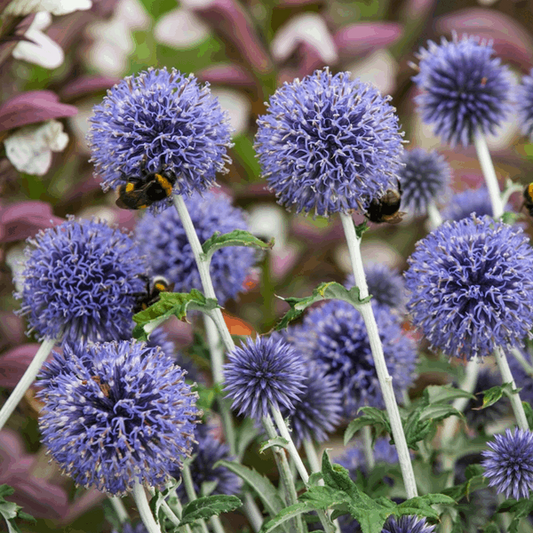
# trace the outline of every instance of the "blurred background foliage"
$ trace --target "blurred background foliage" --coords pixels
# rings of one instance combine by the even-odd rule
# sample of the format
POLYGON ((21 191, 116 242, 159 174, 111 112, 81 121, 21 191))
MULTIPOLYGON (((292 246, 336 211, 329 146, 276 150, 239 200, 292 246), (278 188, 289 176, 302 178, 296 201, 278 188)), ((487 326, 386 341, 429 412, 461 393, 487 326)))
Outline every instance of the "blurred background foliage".
MULTIPOLYGON (((131 230, 139 213, 117 209, 113 192, 104 193, 94 175, 85 137, 92 108, 118 79, 150 67, 172 67, 210 83, 222 106, 229 111, 234 130, 231 172, 218 178, 220 184, 248 214, 252 233, 277 240, 274 249, 261 260, 256 276, 249 280, 239 299, 226 305, 235 333, 268 332, 288 306, 274 296, 305 296, 321 281, 344 281, 350 265, 339 220, 294 216, 276 204, 274 195, 266 189, 253 148, 256 118, 265 112, 265 102, 279 85, 328 65, 333 72, 347 70, 392 96, 409 145, 440 150, 453 168, 453 190, 480 187, 482 177, 473 147, 452 149, 441 145, 416 114, 413 98, 417 92, 411 80, 414 72, 409 65, 420 46, 456 31, 493 39, 496 53, 514 69, 517 79, 533 67, 533 0, 259 0, 255 1, 219 0, 94 0, 91 9, 53 17, 43 32, 64 51, 65 58, 57 68, 42 66, 47 61, 14 59, 12 53, 36 15, 3 17, 0 32, 0 142, 17 130, 6 118, 10 100, 30 91, 52 91, 62 103, 77 108, 74 116, 57 115, 69 137, 64 151, 54 152, 50 166, 39 176, 17 171, 0 146, 0 353, 7 353, 26 342, 23 323, 11 313, 16 309, 12 276, 23 247, 23 239, 47 224, 45 219, 97 215, 131 230), (30 200, 50 205, 48 217, 17 234, 17 206, 30 200)), ((46 479, 63 491, 59 496, 49 485, 33 488, 31 513, 39 518, 36 525, 23 525, 23 531, 108 532, 98 493, 77 491, 54 471, 46 479), (35 499, 44 498, 42 508, 35 510, 35 499)), ((365 236, 363 256, 404 270, 415 243, 427 232, 426 221, 408 215, 400 225, 373 225, 365 236)), ((0 444, 0 481, 16 474, 10 471, 14 448, 22 456, 32 457, 32 474, 52 469, 41 450, 36 422, 38 408, 29 396, 8 425, 20 431, 8 434, 0 444)), ((500 181, 529 182, 533 146, 520 136, 515 120, 510 120, 489 143, 500 181)), ((426 382, 443 380, 436 360, 430 366, 423 362, 419 388, 426 382)), ((176 324, 178 339, 185 346, 193 340, 189 325, 176 324)), ((0 358, 0 369, 4 377, 20 371, 16 363, 0 358)), ((522 199, 516 194, 511 200, 519 210, 522 199)), ((6 399, 10 388, 4 388, 0 402, 6 399)), ((10 3, 0 1, 0 10, 10 3)), ((442 198, 441 207, 450 199, 442 198)))

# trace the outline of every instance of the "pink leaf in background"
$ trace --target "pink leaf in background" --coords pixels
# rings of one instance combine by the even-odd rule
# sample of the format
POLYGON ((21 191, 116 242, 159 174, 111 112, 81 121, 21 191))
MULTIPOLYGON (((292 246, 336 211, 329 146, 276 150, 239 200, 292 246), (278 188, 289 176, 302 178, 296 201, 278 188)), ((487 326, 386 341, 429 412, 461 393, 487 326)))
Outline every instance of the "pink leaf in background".
POLYGON ((6 101, 0 107, 0 132, 30 124, 32 124, 56 118, 67 117, 75 115, 78 111, 76 107, 71 105, 61 103, 58 96, 54 93, 50 91, 30 91, 16 96, 6 101))
POLYGON ((114 85, 120 81, 120 79, 115 77, 95 75, 97 76, 85 76, 79 77, 65 85, 61 90, 61 97, 66 100, 71 100, 109 89, 114 85))
POLYGON ((236 65, 229 64, 227 65, 216 65, 208 67, 198 72, 197 76, 200 81, 223 85, 238 87, 255 87, 255 82, 252 76, 244 69, 236 65))
POLYGON ((33 359, 40 345, 36 343, 29 343, 17 347, 10 350, 6 353, 0 356, 0 386, 4 388, 13 389, 17 384, 29 365, 33 359))

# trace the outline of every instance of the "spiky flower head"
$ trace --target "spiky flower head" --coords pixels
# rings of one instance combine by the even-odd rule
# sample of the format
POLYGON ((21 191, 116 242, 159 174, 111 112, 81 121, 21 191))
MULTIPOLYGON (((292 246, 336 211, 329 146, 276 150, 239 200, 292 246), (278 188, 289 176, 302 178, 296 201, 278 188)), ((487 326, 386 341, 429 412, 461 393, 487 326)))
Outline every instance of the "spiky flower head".
MULTIPOLYGON (((293 345, 308 359, 317 363, 327 376, 331 376, 336 382, 337 388, 342 395, 344 417, 354 417, 361 406, 384 407, 383 399, 371 351, 366 327, 360 313, 351 304, 341 301, 331 300, 307 313, 300 328, 296 328, 290 338, 293 345)), ((393 378, 394 390, 399 400, 403 394, 413 381, 416 359, 415 345, 412 339, 403 334, 400 319, 387 307, 374 304, 374 311, 388 370, 393 378)))
MULTIPOLYGON (((356 481, 359 471, 365 476, 368 476, 370 473, 361 444, 357 444, 347 449, 343 455, 336 460, 337 463, 347 469, 352 480, 356 481)), ((374 462, 379 463, 398 464, 398 455, 395 447, 389 444, 388 438, 378 438, 373 447, 374 462)))
MULTIPOLYGON (((379 263, 374 263, 365 266, 365 273, 369 294, 372 295, 372 301, 382 305, 402 311, 406 301, 405 281, 398 271, 385 264, 379 263)), ((349 289, 355 285, 353 274, 350 274, 346 281, 346 285, 349 289)))
MULTIPOLYGON (((487 187, 480 187, 479 189, 473 190, 468 190, 457 193, 452 197, 449 203, 442 212, 442 215, 445 220, 451 220, 458 221, 464 218, 469 218, 474 212, 479 218, 485 215, 492 216, 493 212, 490 198, 487 187)), ((504 210, 511 210, 508 204, 504 210)))
POLYGON ((402 150, 402 136, 399 132, 398 118, 388 96, 384 98, 374 87, 357 80, 351 80, 349 71, 334 75, 326 68, 304 78, 285 84, 271 97, 267 114, 259 117, 256 148, 265 178, 281 204, 288 208, 295 207, 296 211, 326 216, 331 213, 348 211, 359 208, 365 210, 372 199, 383 195, 389 184, 396 183, 402 150))
MULTIPOLYGON (((170 209, 156 216, 147 212, 137 225, 135 232, 136 238, 147 257, 153 272, 164 277, 171 283, 175 283, 174 292, 188 292, 193 288, 202 290, 200 275, 183 225, 175 209, 170 209)), ((199 239, 202 244, 217 231, 223 234, 237 229, 248 230, 244 211, 232 206, 230 198, 225 194, 209 191, 202 196, 195 194, 185 200, 188 209, 199 239)), ((243 289, 243 285, 256 259, 256 254, 251 248, 239 247, 224 247, 213 254, 210 266, 210 272, 218 301, 223 306, 228 299, 236 297, 243 289)))
POLYGON ((189 456, 193 442, 195 425, 199 412, 195 405, 197 396, 184 381, 184 371, 179 367, 158 348, 149 348, 146 344, 133 341, 71 345, 65 345, 63 354, 55 353, 53 361, 45 365, 41 375, 43 388, 38 395, 44 402, 40 420, 40 427, 44 444, 65 473, 73 478, 78 485, 93 487, 110 494, 122 494, 131 490, 136 482, 160 488, 169 478, 170 469, 180 468, 184 459, 189 456))
POLYGON ((334 431, 341 420, 342 406, 342 398, 335 379, 331 376, 326 375, 324 371, 316 364, 309 364, 305 370, 304 391, 299 401, 295 401, 292 409, 282 409, 282 414, 290 419, 290 425, 292 429, 292 438, 298 447, 305 441, 323 442, 328 439, 328 434, 334 431))
POLYGON ((420 328, 434 349, 438 349, 451 356, 471 358, 491 355, 497 347, 522 346, 522 340, 533 327, 533 251, 521 228, 494 221, 488 216, 480 218, 473 216, 456 222, 446 222, 417 244, 416 250, 408 260, 410 267, 406 274, 406 287, 411 292, 407 307, 412 315, 414 325, 420 328))
MULTIPOLYGON (((173 69, 150 69, 135 76, 128 76, 111 89, 101 104, 95 106, 88 138, 97 174, 101 177, 104 190, 127 183, 127 177, 140 177, 144 165, 146 172, 154 172, 166 169, 172 170, 177 177, 173 193, 188 195, 195 191, 203 191, 214 184, 216 172, 225 172, 225 163, 229 161, 226 151, 230 144, 230 131, 228 115, 221 110, 218 100, 212 96, 207 85, 201 87, 193 75, 187 76, 173 69)), ((163 209, 172 203, 169 198, 154 204, 154 211, 163 209)))
POLYGON ((478 37, 464 35, 460 40, 455 33, 451 42, 442 37, 440 45, 428 40, 427 49, 421 48, 419 52, 418 74, 412 79, 423 92, 415 98, 423 121, 433 125, 435 133, 452 146, 461 143, 466 146, 472 143, 476 134, 493 134, 511 109, 510 100, 512 85, 508 68, 502 65, 500 59, 493 57, 492 43, 482 40, 478 37))
POLYGON ((411 516, 402 516, 398 518, 393 516, 389 517, 382 530, 382 533, 433 533, 435 530, 435 526, 427 524, 425 519, 409 515, 411 516))
POLYGON ((20 314, 26 316, 31 329, 36 331, 40 338, 61 338, 71 343, 80 340, 107 341, 131 336, 133 309, 137 296, 144 290, 145 285, 140 276, 146 274, 148 267, 143 253, 128 234, 97 220, 76 220, 72 217, 62 224, 39 232, 35 238, 28 240, 29 245, 25 251, 27 261, 19 279, 23 289, 15 295, 22 300, 20 314))
MULTIPOLYGON (((226 460, 231 461, 236 459, 230 453, 228 446, 215 438, 209 428, 203 425, 197 425, 195 437, 197 442, 193 447, 192 451, 193 459, 189 464, 189 468, 195 491, 197 495, 203 494, 202 487, 204 483, 214 484, 214 487, 209 494, 215 495, 220 494, 234 495, 240 492, 242 485, 242 479, 225 467, 220 465, 215 467, 215 463, 221 460, 226 460)), ((183 482, 177 489, 178 497, 183 504, 189 501, 183 482)), ((180 469, 171 474, 178 479, 180 476, 180 469)))
POLYGON ((295 403, 300 400, 305 390, 305 362, 301 354, 289 344, 279 335, 273 335, 269 337, 259 337, 255 340, 248 338, 246 342, 231 352, 228 356, 228 363, 224 366, 225 388, 227 397, 233 400, 232 409, 237 410, 239 415, 245 415, 259 421, 270 413, 270 407, 292 409, 295 403))
POLYGON ((421 148, 415 148, 404 152, 402 161, 405 165, 399 172, 402 191, 402 210, 411 211, 418 215, 426 214, 428 206, 431 202, 441 203, 447 195, 451 174, 451 169, 443 156, 435 151, 429 152, 421 148))
POLYGON ((528 75, 523 77, 520 84, 517 88, 516 93, 516 103, 518 112, 518 116, 523 134, 527 136, 531 139, 533 139, 533 68, 528 75))
POLYGON ((495 441, 487 443, 491 450, 481 452, 485 459, 482 463, 485 469, 484 476, 489 479, 489 486, 495 487, 498 493, 505 493, 506 498, 512 497, 516 499, 528 498, 530 492, 533 488, 533 435, 532 431, 515 428, 514 433, 507 429, 505 435, 495 435, 495 441))

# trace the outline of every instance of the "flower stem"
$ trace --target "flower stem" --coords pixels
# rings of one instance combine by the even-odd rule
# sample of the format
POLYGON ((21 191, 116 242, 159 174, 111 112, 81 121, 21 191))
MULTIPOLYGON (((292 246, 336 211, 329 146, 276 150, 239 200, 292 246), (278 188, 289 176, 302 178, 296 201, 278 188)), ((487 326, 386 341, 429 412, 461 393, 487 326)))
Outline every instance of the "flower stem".
MULTIPOLYGON (((480 365, 476 360, 472 360, 467 363, 464 378, 460 385, 460 389, 470 393, 474 391, 476 386, 479 373, 480 365)), ((458 418, 454 416, 447 418, 444 424, 441 436, 441 448, 444 448, 451 441, 458 423, 458 418)), ((468 403, 470 398, 457 398, 452 404, 454 408, 460 412, 462 412, 468 403)))
POLYGON ((492 206, 493 216, 495 219, 499 219, 503 215, 504 209, 504 205, 501 198, 501 194, 497 178, 490 154, 485 137, 480 131, 474 137, 474 143, 477 155, 480 163, 487 187, 492 206))
POLYGON ((533 377, 533 365, 530 364, 523 355, 517 348, 512 348, 511 353, 514 357, 520 364, 526 373, 531 377, 533 377))
POLYGON ((312 441, 308 439, 303 440, 303 444, 309 464, 310 464, 312 472, 320 472, 321 468, 319 458, 314 445, 312 441))
POLYGON ((427 212, 430 223, 432 228, 434 229, 441 225, 443 221, 442 217, 437 207, 432 200, 427 207, 427 212))
POLYGON ((264 519, 252 496, 249 492, 245 492, 244 495, 245 500, 244 504, 246 515, 254 532, 257 533, 259 532, 262 526, 264 519))
MULTIPOLYGON (((406 492, 409 499, 418 496, 414 473, 396 400, 392 384, 392 378, 389 374, 384 357, 381 341, 371 304, 369 302, 358 307, 366 326, 373 358, 385 405, 390 421, 392 433, 397 450, 406 492)), ((340 213, 342 223, 346 237, 356 285, 359 289, 361 299, 368 297, 368 289, 365 276, 360 249, 360 243, 361 239, 357 237, 352 217, 348 214, 340 213)))
MULTIPOLYGON (((187 464, 184 464, 182 470, 182 474, 184 485, 188 498, 190 502, 195 501, 197 498, 190 470, 187 464)), ((205 522, 203 519, 199 519, 200 525, 204 533, 210 533, 205 522)))
POLYGON ((368 471, 371 471, 375 467, 375 462, 372 447, 372 441, 371 430, 370 426, 363 426, 363 439, 364 447, 363 449, 365 458, 367 465, 368 471))
POLYGON ((42 343, 32 361, 24 374, 0 411, 0 430, 1 430, 35 379, 41 368, 57 341, 56 339, 45 339, 42 343))
POLYGON ((495 356, 502 378, 503 383, 511 383, 513 389, 513 393, 509 395, 510 400, 519 428, 525 430, 530 430, 519 393, 516 389, 516 385, 513 377, 505 354, 501 348, 497 348, 495 352, 495 356))
POLYGON ((121 498, 116 496, 107 496, 115 512, 120 523, 122 524, 129 521, 129 516, 127 511, 121 498))
POLYGON ((148 500, 143 486, 137 481, 136 482, 133 488, 133 497, 139 511, 140 516, 146 528, 148 533, 161 533, 161 529, 155 520, 150 509, 148 500))

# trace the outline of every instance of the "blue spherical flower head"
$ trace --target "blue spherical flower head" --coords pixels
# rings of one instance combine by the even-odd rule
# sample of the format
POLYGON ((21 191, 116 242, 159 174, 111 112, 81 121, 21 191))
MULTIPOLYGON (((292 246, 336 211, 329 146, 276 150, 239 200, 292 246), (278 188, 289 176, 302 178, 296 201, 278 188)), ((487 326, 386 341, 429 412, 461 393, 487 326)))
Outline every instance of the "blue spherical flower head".
POLYGON ((469 358, 491 355, 497 347, 520 346, 533 325, 533 253, 528 238, 524 236, 521 228, 494 221, 488 217, 478 218, 474 216, 457 222, 446 222, 417 244, 416 250, 408 260, 410 267, 406 274, 406 287, 411 293, 407 308, 411 312, 414 325, 420 328, 434 349, 442 350, 446 355, 469 358))
POLYGON ((351 80, 348 71, 334 75, 324 68, 305 78, 285 84, 271 97, 267 114, 259 118, 256 140, 256 148, 265 178, 281 204, 288 208, 295 207, 297 213, 313 211, 317 215, 327 216, 331 213, 340 212, 346 213, 357 208, 365 210, 373 198, 381 197, 390 184, 396 184, 402 150, 402 136, 399 132, 398 119, 388 97, 384 97, 373 87, 358 80, 351 80))
POLYGON ((387 521, 382 529, 382 533, 434 533, 435 530, 435 526, 426 524, 425 519, 414 516, 402 516, 398 518, 391 516, 387 521))
MULTIPOLYGON (((335 461, 347 469, 352 480, 356 481, 359 471, 366 477, 370 474, 363 450, 360 444, 348 448, 342 456, 335 461)), ((392 465, 398 463, 398 455, 395 447, 389 444, 388 438, 378 438, 375 443, 373 449, 374 458, 376 463, 387 463, 392 465)))
POLYGON ((324 371, 316 364, 311 364, 305 370, 304 392, 299 401, 295 402, 292 409, 283 409, 282 414, 290 419, 290 424, 292 431, 292 438, 298 448, 305 441, 323 442, 328 439, 328 434, 334 431, 341 420, 342 408, 342 398, 335 379, 331 376, 326 375, 324 371))
POLYGON ((258 337, 255 341, 249 338, 246 343, 232 351, 228 356, 228 363, 224 366, 225 388, 227 397, 233 400, 232 409, 237 410, 239 415, 245 415, 259 421, 266 416, 270 416, 270 407, 292 409, 295 403, 300 400, 305 390, 305 362, 300 353, 278 335, 273 335, 269 337, 258 337))
POLYGON ((521 84, 517 87, 516 94, 516 102, 519 120, 520 121, 523 134, 533 140, 533 68, 529 75, 522 78, 521 84))
MULTIPOLYGON (((406 299, 405 283, 403 278, 397 270, 392 268, 385 264, 377 263, 365 265, 365 273, 369 294, 372 294, 372 301, 403 312, 406 299)), ((345 284, 347 288, 352 288, 355 284, 353 274, 349 274, 345 284)))
MULTIPOLYGON (((490 198, 487 187, 482 187, 475 190, 468 190, 455 194, 441 214, 445 220, 451 220, 458 221, 465 218, 469 218, 474 213, 479 217, 486 215, 492 216, 492 207, 490 198)), ((511 208, 508 204, 505 208, 506 211, 511 210, 511 208)))
MULTIPOLYGON (((214 437, 209 429, 204 426, 198 425, 195 436, 197 443, 193 446, 192 453, 194 457, 189 467, 194 488, 197 495, 202 495, 202 485, 205 483, 216 483, 210 495, 222 494, 233 495, 240 493, 242 485, 242 480, 235 474, 223 466, 214 466, 218 461, 223 460, 231 461, 236 459, 230 453, 229 447, 214 437)), ((182 503, 187 503, 189 500, 184 486, 182 483, 177 490, 178 497, 182 503)), ((176 478, 180 477, 180 469, 171 473, 176 478)))
POLYGON ((66 345, 62 356, 56 353, 52 362, 46 365, 41 374, 43 389, 38 395, 45 401, 40 420, 40 429, 49 452, 66 474, 72 477, 77 484, 87 487, 93 486, 110 494, 123 494, 132 489, 136 481, 155 487, 162 486, 169 478, 171 468, 180 468, 183 459, 189 456, 194 439, 194 430, 199 412, 195 405, 197 396, 185 382, 183 370, 177 366, 158 348, 149 348, 146 344, 133 341, 121 341, 74 346, 66 345))
MULTIPOLYGON (((144 167, 146 172, 153 172, 169 169, 178 177, 174 186, 174 193, 188 195, 195 191, 203 191, 214 184, 216 172, 225 172, 225 163, 229 161, 226 151, 231 146, 229 120, 207 86, 200 86, 193 75, 186 76, 173 69, 169 71, 165 68, 145 71, 135 76, 129 76, 113 87, 100 105, 95 106, 88 138, 97 174, 102 178, 104 190, 127 183, 129 177, 139 177, 144 167)), ((165 208, 172 203, 170 198, 153 204, 154 212, 165 208)))
MULTIPOLYGON (((290 338, 292 343, 306 358, 317 363, 325 373, 336 381, 336 385, 342 396, 344 417, 354 417, 360 407, 369 406, 380 408, 385 407, 371 351, 366 327, 359 311, 347 302, 331 300, 308 313, 300 328, 296 328, 290 338)), ((403 334, 400 319, 387 307, 374 304, 374 311, 388 370, 393 379, 393 386, 398 399, 402 398, 404 391, 412 384, 417 357, 413 340, 403 334)))
POLYGON ((496 128, 503 121, 510 110, 511 79, 507 67, 502 66, 499 59, 492 57, 494 52, 491 44, 481 40, 477 37, 464 35, 460 40, 455 33, 451 43, 442 37, 440 46, 429 40, 427 50, 422 48, 419 53, 418 74, 412 79, 423 92, 416 99, 423 121, 434 126, 435 133, 453 146, 461 142, 465 146, 472 143, 476 134, 495 133, 496 128))
POLYGON ((406 165, 399 171, 402 191, 402 210, 412 211, 417 215, 427 214, 428 205, 434 202, 438 203, 443 201, 447 194, 451 175, 451 170, 443 156, 434 151, 428 152, 420 147, 403 153, 402 162, 406 165))
POLYGON ((146 274, 148 269, 143 252, 129 235, 96 220, 77 220, 70 218, 66 222, 38 233, 36 237, 30 240, 25 252, 27 260, 20 278, 22 289, 16 296, 22 299, 21 314, 27 317, 31 330, 35 330, 40 338, 62 338, 70 343, 79 340, 104 341, 131 337, 133 309, 137 296, 144 290, 145 285, 140 276, 146 274))
POLYGON ((514 434, 507 428, 505 435, 495 435, 495 441, 487 443, 491 450, 481 453, 485 458, 481 465, 485 468, 484 476, 489 479, 489 486, 495 487, 498 493, 505 493, 506 498, 512 497, 516 499, 528 498, 533 486, 533 435, 531 431, 515 428, 514 434))
MULTIPOLYGON (((176 210, 170 209, 156 216, 147 212, 137 225, 135 232, 136 238, 147 257, 153 272, 163 276, 171 283, 175 283, 174 292, 188 292, 193 288, 202 290, 200 275, 185 231, 176 210)), ((240 209, 232 206, 230 198, 224 194, 210 191, 201 196, 197 194, 185 200, 201 244, 218 231, 223 234, 237 229, 248 230, 244 212, 240 209)), ((210 272, 218 301, 222 306, 229 298, 235 298, 243 289, 243 285, 256 260, 256 255, 253 249, 241 247, 226 247, 215 252, 210 265, 210 272)))

